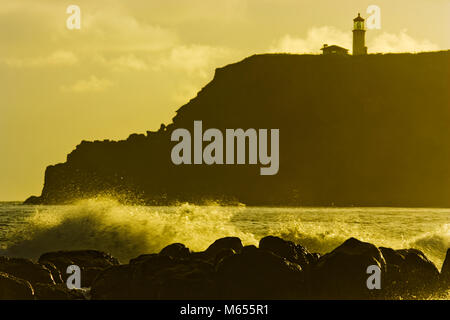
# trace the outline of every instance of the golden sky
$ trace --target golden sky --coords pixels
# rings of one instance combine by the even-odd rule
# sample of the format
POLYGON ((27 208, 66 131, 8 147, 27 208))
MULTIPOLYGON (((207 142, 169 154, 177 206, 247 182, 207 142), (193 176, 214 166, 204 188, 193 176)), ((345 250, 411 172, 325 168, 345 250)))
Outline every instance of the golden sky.
POLYGON ((23 200, 31 194, 40 194, 46 165, 65 161, 65 157, 82 140, 125 139, 130 133, 142 133, 159 128, 161 123, 169 123, 179 107, 193 97, 213 76, 215 68, 238 61, 252 54, 269 52, 318 53, 323 43, 336 44, 351 49, 352 19, 360 12, 365 18, 367 6, 375 4, 381 8, 381 29, 367 31, 368 53, 379 52, 430 51, 450 48, 450 0, 160 0, 0 0, 0 200, 23 200), (67 7, 73 3, 81 8, 81 30, 70 30, 66 27, 67 7))

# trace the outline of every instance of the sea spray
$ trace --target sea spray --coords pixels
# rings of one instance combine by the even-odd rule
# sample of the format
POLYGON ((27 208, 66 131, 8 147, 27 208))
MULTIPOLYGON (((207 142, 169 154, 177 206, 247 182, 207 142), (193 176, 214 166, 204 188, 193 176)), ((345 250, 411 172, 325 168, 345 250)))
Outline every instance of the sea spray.
POLYGON ((125 263, 130 259, 144 253, 158 252, 165 246, 171 243, 178 242, 184 243, 193 250, 198 251, 203 250, 218 238, 228 236, 239 236, 244 243, 255 244, 256 240, 251 233, 244 233, 230 223, 233 213, 240 207, 204 206, 185 204, 175 207, 158 207, 124 206, 112 200, 83 200, 74 205, 37 208, 35 213, 26 219, 26 223, 19 226, 14 230, 12 238, 6 251, 10 255, 36 258, 41 254, 48 251, 61 250, 95 249, 109 252, 125 263))
POLYGON ((5 249, 0 254, 37 258, 43 252, 54 250, 95 249, 107 251, 126 262, 131 258, 144 253, 158 252, 161 248, 174 242, 181 242, 196 251, 203 250, 218 238, 226 236, 239 236, 245 244, 258 244, 259 239, 268 235, 276 235, 303 245, 312 252, 326 253, 334 249, 347 239, 353 237, 381 246, 397 249, 406 248, 416 248, 422 251, 440 268, 450 243, 450 209, 424 208, 318 208, 221 206, 213 203, 209 205, 201 206, 182 204, 166 207, 124 206, 112 200, 99 199, 81 201, 73 206, 31 206, 0 204, 0 246, 5 249))
MULTIPOLYGON (((428 258, 434 262, 440 270, 447 250, 450 246, 450 223, 445 223, 441 225, 435 225, 424 221, 423 225, 431 229, 426 232, 421 224, 402 224, 403 219, 401 210, 415 210, 414 215, 424 214, 420 211, 425 209, 363 208, 354 209, 344 208, 310 208, 313 214, 308 216, 304 212, 301 218, 291 212, 280 215, 273 221, 267 233, 301 244, 312 252, 324 253, 329 252, 351 237, 380 246, 389 247, 394 249, 415 248, 424 252, 428 258), (394 211, 394 213, 384 213, 381 222, 376 220, 381 218, 373 213, 374 217, 368 221, 367 217, 362 217, 357 213, 364 210, 375 211, 394 211), (327 219, 319 218, 315 214, 326 214, 316 211, 326 211, 327 219), (345 210, 345 214, 331 214, 329 212, 345 210), (392 220, 385 218, 390 215, 392 220)), ((443 220, 449 214, 447 209, 438 209, 442 210, 443 220)))

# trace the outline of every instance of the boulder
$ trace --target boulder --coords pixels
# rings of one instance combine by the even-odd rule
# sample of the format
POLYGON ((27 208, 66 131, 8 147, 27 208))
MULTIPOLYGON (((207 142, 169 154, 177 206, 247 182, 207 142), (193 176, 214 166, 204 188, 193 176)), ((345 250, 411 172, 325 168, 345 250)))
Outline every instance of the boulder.
POLYGON ((232 249, 236 252, 240 252, 242 250, 243 246, 241 240, 237 237, 225 237, 217 240, 212 244, 205 250, 205 253, 213 257, 222 249, 232 249))
POLYGON ((81 279, 83 287, 89 287, 94 277, 102 270, 111 266, 120 264, 118 260, 107 253, 95 250, 79 250, 75 251, 61 251, 45 253, 39 259, 39 263, 44 264, 50 263, 56 266, 62 276, 63 283, 65 283, 69 275, 67 273, 67 267, 71 265, 76 265, 80 267, 81 271, 81 279))
POLYGON ((219 297, 223 299, 287 299, 300 298, 304 295, 303 278, 302 270, 300 266, 270 252, 265 250, 259 249, 253 246, 244 247, 241 253, 226 257, 219 262, 216 268, 217 272, 217 285, 219 297))
POLYGON ((154 253, 150 254, 143 254, 138 256, 138 257, 131 259, 130 258, 129 264, 134 264, 139 263, 145 261, 151 257, 158 256, 158 254, 157 253, 154 253))
POLYGON ((91 291, 92 299, 206 299, 214 296, 214 270, 213 265, 204 261, 193 259, 176 259, 169 256, 161 255, 146 255, 134 260, 129 265, 113 266, 103 271, 93 282, 91 291))
POLYGON ((81 290, 71 290, 67 288, 65 284, 59 284, 55 285, 47 284, 43 284, 39 283, 39 284, 34 285, 35 297, 36 300, 85 300, 86 298, 81 290))
POLYGON ((44 266, 40 264, 34 262, 28 259, 18 258, 13 258, 4 256, 0 256, 0 272, 4 272, 9 274, 15 277, 27 280, 33 285, 37 283, 42 283, 53 284, 55 283, 52 275, 50 271, 44 266))
POLYGON ((91 286, 91 298, 95 300, 119 300, 134 299, 131 288, 132 272, 132 267, 131 263, 126 265, 116 265, 105 269, 96 277, 91 286))
POLYGON ((48 270, 49 270, 52 275, 54 282, 57 284, 63 283, 63 281, 61 273, 58 269, 54 264, 50 262, 45 262, 47 263, 41 264, 48 270))
POLYGON ((110 266, 119 264, 118 260, 107 253, 95 250, 78 250, 76 251, 61 251, 45 253, 39 258, 39 263, 43 263, 50 262, 54 264, 63 273, 65 273, 67 267, 72 264, 77 265, 80 267, 91 267, 106 268, 110 266))
POLYGON ((294 243, 290 241, 287 241, 275 236, 266 236, 260 240, 259 244, 259 248, 261 249, 270 251, 279 256, 285 258, 290 261, 298 264, 304 269, 311 263, 315 262, 317 259, 302 246, 294 243))
POLYGON ((439 278, 439 272, 435 265, 420 250, 414 249, 410 249, 394 250, 390 248, 381 247, 380 249, 386 261, 387 269, 384 285, 385 292, 388 298, 425 298, 436 292, 439 278))
POLYGON ((222 248, 221 250, 216 253, 214 260, 214 264, 215 266, 223 259, 231 256, 237 253, 232 249, 230 248, 222 248))
POLYGON ((190 252, 189 248, 185 247, 185 245, 180 243, 175 243, 167 246, 161 250, 159 254, 165 256, 169 256, 175 258, 187 258, 190 256, 190 252))
POLYGON ((81 269, 81 287, 83 288, 87 288, 91 287, 92 283, 95 279, 104 269, 105 268, 93 267, 85 267, 81 269))
POLYGON ((446 256, 441 269, 441 281, 445 289, 448 289, 450 286, 450 247, 447 251, 446 256))
POLYGON ((350 238, 334 250, 320 257, 312 271, 309 286, 310 286, 312 298, 325 299, 363 299, 376 298, 381 295, 380 290, 375 289, 370 291, 367 287, 367 280, 370 275, 367 272, 367 268, 372 265, 378 266, 383 275, 386 269, 386 264, 382 254, 378 248, 372 244, 360 241, 354 238, 350 238))
POLYGON ((34 293, 33 289, 31 285, 28 281, 18 278, 4 272, 0 272, 0 300, 34 300, 34 293))

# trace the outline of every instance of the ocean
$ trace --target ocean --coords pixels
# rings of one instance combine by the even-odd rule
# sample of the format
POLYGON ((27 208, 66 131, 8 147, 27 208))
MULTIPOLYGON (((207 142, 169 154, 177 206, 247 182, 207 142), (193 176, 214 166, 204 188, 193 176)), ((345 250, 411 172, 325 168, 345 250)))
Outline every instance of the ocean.
POLYGON ((95 249, 109 252, 123 263, 141 254, 158 252, 167 245, 176 242, 182 243, 194 251, 204 250, 218 238, 228 236, 239 236, 244 244, 258 244, 259 239, 267 235, 276 235, 303 245, 311 252, 327 253, 350 237, 395 249, 406 248, 416 248, 422 250, 431 261, 440 269, 444 260, 446 251, 450 246, 450 209, 420 208, 364 208, 266 207, 222 206, 215 204, 200 206, 188 204, 182 204, 175 206, 126 206, 109 199, 92 199, 81 201, 73 205, 51 206, 31 206, 13 202, 0 202, 0 254, 37 259, 42 253, 57 250, 95 249))

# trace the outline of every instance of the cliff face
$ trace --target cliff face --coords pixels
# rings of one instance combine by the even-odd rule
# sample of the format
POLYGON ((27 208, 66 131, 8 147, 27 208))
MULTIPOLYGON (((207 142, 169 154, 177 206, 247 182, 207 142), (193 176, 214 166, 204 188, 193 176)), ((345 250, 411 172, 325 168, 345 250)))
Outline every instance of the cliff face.
POLYGON ((196 97, 179 109, 171 124, 147 135, 132 135, 125 141, 110 141, 82 142, 67 158, 66 163, 49 166, 46 171, 44 188, 40 197, 31 197, 27 203, 59 203, 104 194, 116 196, 125 201, 141 200, 146 203, 166 203, 172 201, 198 201, 208 199, 233 200, 249 204, 272 205, 407 206, 450 206, 450 65, 450 51, 433 53, 374 55, 351 57, 300 55, 257 55, 217 70, 214 79, 198 93, 196 97), (171 132, 178 127, 192 130, 194 120, 203 120, 203 128, 217 128, 225 132, 225 128, 280 128, 280 166, 278 174, 273 176, 259 176, 259 165, 173 165, 170 157, 171 149, 177 143, 170 141, 171 132))

